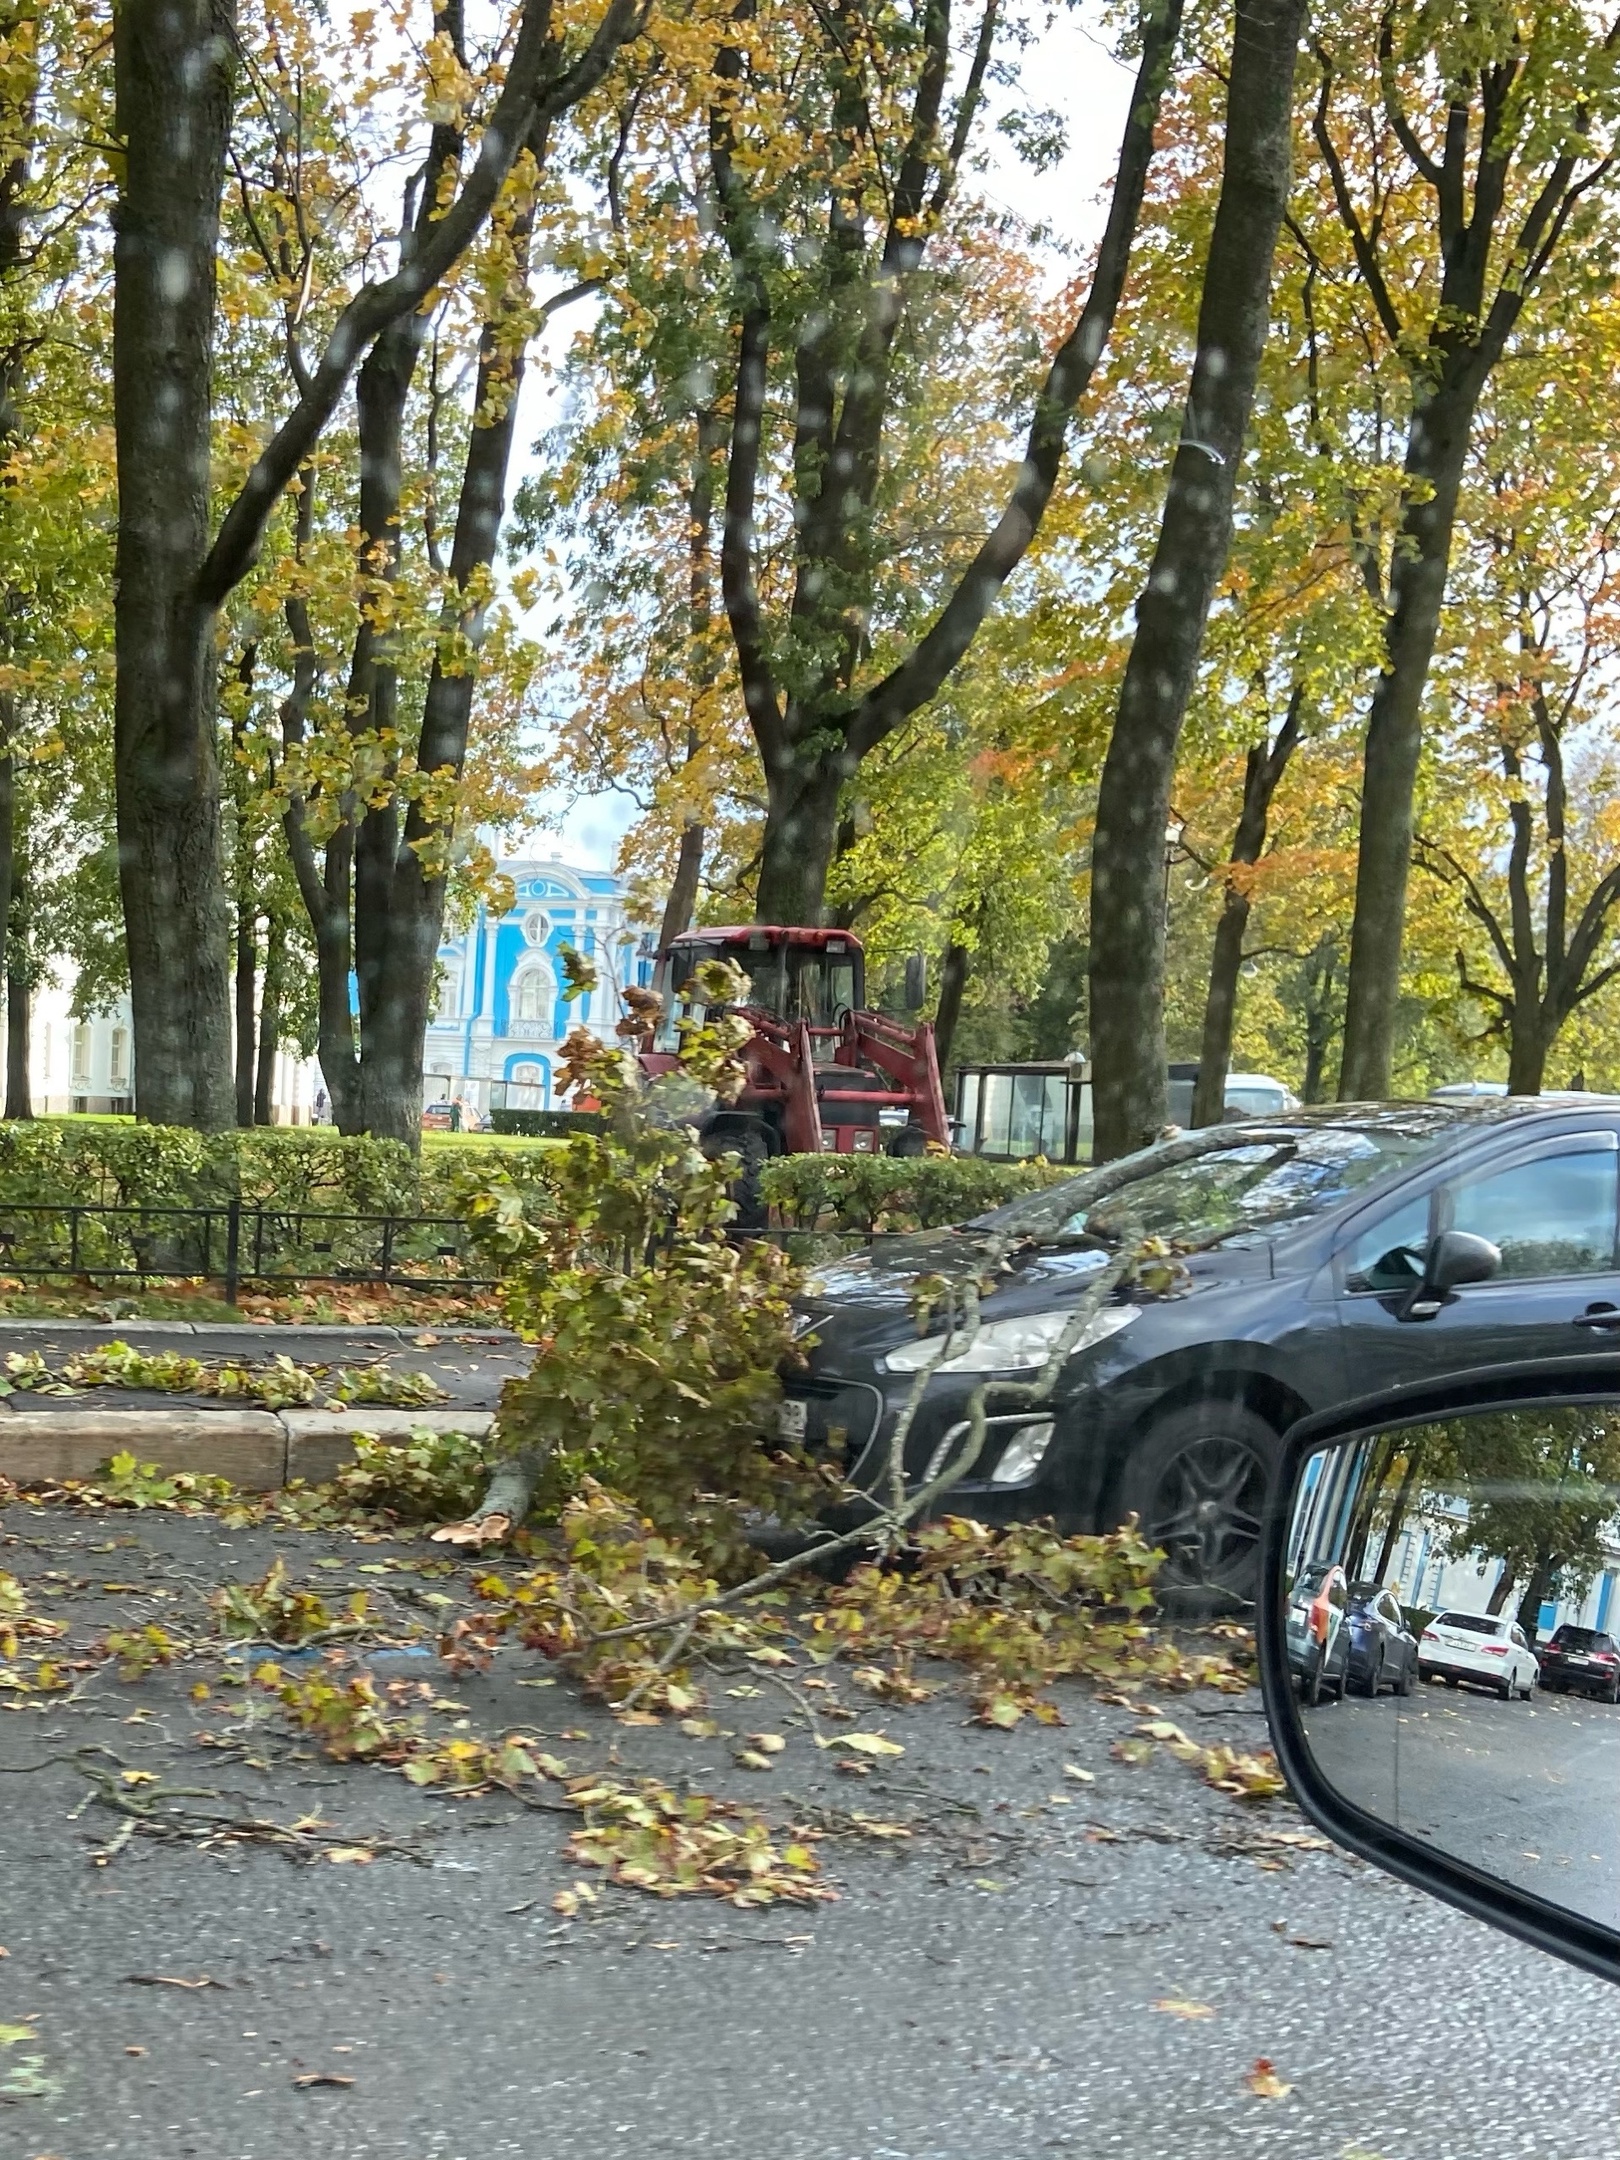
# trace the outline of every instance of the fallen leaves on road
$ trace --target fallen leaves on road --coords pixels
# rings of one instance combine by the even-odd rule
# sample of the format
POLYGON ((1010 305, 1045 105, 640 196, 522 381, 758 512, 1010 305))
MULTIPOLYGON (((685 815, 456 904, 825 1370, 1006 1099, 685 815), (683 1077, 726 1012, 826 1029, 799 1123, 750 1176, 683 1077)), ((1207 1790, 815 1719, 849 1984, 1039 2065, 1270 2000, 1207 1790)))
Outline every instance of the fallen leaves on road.
POLYGON ((126 1983, 148 1986, 163 1986, 192 1991, 214 1988, 228 1991, 231 1984, 213 1978, 206 1974, 194 1979, 160 1974, 133 1974, 124 1976, 126 1983))
POLYGON ((291 2081, 294 2088, 302 2090, 317 2087, 332 2087, 345 2088, 354 2086, 356 2082, 354 2076, 320 2071, 297 2075, 291 2081))
POLYGON ((1307 1950, 1329 1950, 1335 1946, 1332 1939, 1296 1935, 1289 1932, 1289 1923, 1282 1921, 1272 1923, 1272 1931, 1280 1936, 1289 1946, 1307 1950))
POLYGON ((1073 1781, 1089 1784, 1095 1782, 1095 1773, 1078 1765, 1066 1762, 1063 1766, 1063 1776, 1073 1781))
POLYGON ((1170 1997, 1154 1999, 1149 2006, 1154 2010, 1187 2021, 1200 2021, 1214 2018, 1217 2013, 1213 2006, 1196 2000, 1170 1997))
POLYGON ((1244 2082, 1251 2093, 1263 2099, 1278 2100, 1284 2098, 1294 2090, 1293 2085, 1279 2076, 1271 2060, 1263 2056, 1256 2059, 1244 2082))

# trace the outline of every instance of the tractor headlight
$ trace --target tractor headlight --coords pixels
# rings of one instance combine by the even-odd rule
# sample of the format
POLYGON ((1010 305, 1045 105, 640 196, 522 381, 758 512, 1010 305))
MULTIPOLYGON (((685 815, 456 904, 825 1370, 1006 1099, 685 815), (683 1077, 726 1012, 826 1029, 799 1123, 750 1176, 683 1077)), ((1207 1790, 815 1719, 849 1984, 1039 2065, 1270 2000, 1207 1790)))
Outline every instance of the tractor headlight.
MULTIPOLYGON (((934 1369, 942 1373, 1039 1371, 1073 1317, 1069 1311, 1060 1309, 981 1325, 972 1346, 942 1360, 934 1369)), ((1092 1318, 1073 1345, 1069 1355, 1075 1355, 1098 1344, 1133 1323, 1141 1309, 1133 1304, 1104 1306, 1092 1318)), ((936 1334, 908 1342, 886 1353, 880 1362, 885 1370, 897 1373, 913 1372, 931 1364, 945 1346, 946 1337, 936 1334)))

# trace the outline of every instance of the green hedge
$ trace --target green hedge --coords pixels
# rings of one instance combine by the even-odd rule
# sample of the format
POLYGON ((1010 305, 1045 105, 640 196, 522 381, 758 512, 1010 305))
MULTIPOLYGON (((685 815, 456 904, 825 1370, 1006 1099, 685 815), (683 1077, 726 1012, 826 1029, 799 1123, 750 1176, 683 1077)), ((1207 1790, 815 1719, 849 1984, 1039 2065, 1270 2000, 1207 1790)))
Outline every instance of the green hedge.
MULTIPOLYGON (((34 1121, 0 1121, 0 1208, 48 1210, 0 1224, 0 1276, 11 1262, 55 1267, 70 1251, 66 1204, 145 1209, 224 1207, 233 1199, 286 1216, 392 1215, 413 1218, 462 1217, 466 1192, 491 1182, 506 1182, 537 1196, 549 1188, 545 1150, 471 1141, 450 1150, 425 1150, 419 1161, 399 1142, 340 1136, 333 1128, 260 1128, 205 1135, 180 1128, 48 1117, 34 1121)), ((145 1223, 80 1222, 80 1272, 138 1265, 155 1275, 202 1273, 197 1230, 155 1215, 145 1223)), ((374 1233, 333 1220, 273 1225, 263 1264, 281 1270, 306 1262, 311 1272, 326 1273, 363 1262, 375 1244, 374 1233)), ((424 1272, 445 1275, 442 1232, 406 1230, 394 1240, 395 1257, 420 1264, 424 1272)), ((223 1225, 215 1225, 209 1254, 212 1274, 223 1271, 223 1225)))
POLYGON ((998 1163, 969 1155, 906 1158, 854 1155, 801 1155, 776 1158, 762 1169, 762 1195, 776 1210, 783 1225, 793 1229, 867 1232, 917 1230, 963 1221, 1018 1196, 1076 1175, 1072 1168, 1040 1162, 998 1163))
POLYGON ((605 1120, 600 1113, 553 1110, 516 1109, 497 1108, 490 1111, 490 1123, 495 1134, 505 1136, 569 1138, 579 1133, 604 1129, 605 1120))

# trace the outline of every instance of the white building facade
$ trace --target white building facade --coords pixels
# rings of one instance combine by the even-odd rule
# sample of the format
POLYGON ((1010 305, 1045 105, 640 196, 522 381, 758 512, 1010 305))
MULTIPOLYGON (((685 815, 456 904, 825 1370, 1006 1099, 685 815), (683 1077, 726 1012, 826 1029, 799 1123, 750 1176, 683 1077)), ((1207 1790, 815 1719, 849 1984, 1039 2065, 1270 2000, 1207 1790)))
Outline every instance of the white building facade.
POLYGON ((573 1026, 584 1025, 610 1040, 622 1010, 618 993, 628 985, 646 986, 651 981, 657 932, 632 917, 620 881, 612 874, 580 871, 552 857, 502 861, 500 868, 515 886, 513 906, 498 917, 482 906, 465 934, 441 944, 439 995, 424 1047, 425 1098, 463 1102, 481 1112, 500 1107, 545 1109, 563 1107, 553 1082, 558 1047, 573 1026), (571 946, 593 965, 599 979, 596 991, 565 1004, 561 949, 571 946))

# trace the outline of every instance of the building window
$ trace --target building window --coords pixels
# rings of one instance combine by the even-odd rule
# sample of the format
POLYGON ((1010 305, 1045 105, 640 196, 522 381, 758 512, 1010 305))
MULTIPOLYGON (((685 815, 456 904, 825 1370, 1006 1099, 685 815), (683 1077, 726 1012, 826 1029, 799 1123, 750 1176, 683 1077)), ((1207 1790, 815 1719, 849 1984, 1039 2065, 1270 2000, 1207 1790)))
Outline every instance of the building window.
POLYGON ((89 1090, 92 1059, 92 1031, 88 1022, 80 1022, 74 1028, 72 1037, 71 1086, 74 1093, 83 1093, 89 1090))
POLYGON ((130 1037, 128 1029, 117 1025, 111 1032, 109 1060, 109 1088, 112 1093, 120 1094, 128 1091, 130 1075, 130 1037))
POLYGON ((532 909, 523 918, 523 933, 526 943, 532 948, 542 948, 551 935, 552 925, 549 917, 543 909, 532 909))
POLYGON ((534 1024, 549 1023, 556 996, 555 983, 549 969, 531 966, 522 970, 514 979, 511 992, 511 1014, 515 1021, 534 1024))

